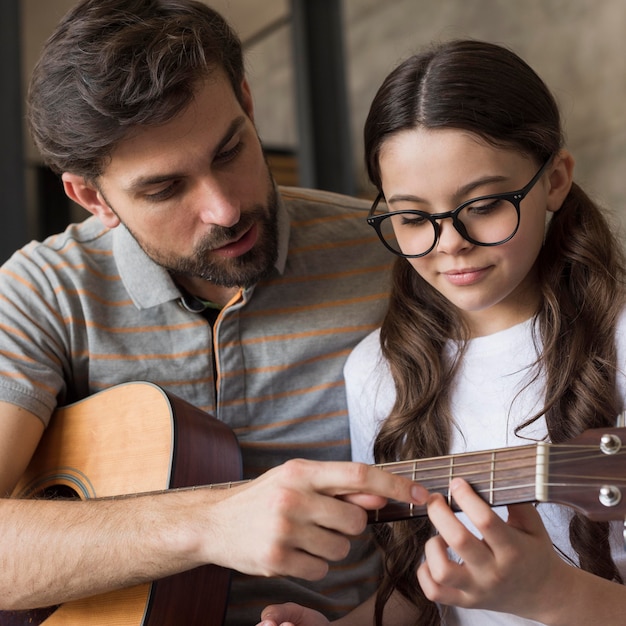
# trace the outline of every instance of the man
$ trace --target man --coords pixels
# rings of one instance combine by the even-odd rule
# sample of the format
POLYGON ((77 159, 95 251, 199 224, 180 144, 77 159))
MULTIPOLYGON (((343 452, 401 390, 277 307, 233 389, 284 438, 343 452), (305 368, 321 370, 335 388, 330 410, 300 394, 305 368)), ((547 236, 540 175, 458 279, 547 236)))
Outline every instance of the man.
MULTIPOLYGON (((41 244, 35 242, 18 251, 0 271, 3 317, 0 329, 0 492, 11 496, 56 408, 123 382, 148 380, 212 414, 235 431, 242 450, 244 479, 256 479, 228 490, 199 489, 85 502, 15 498, 0 499, 0 609, 22 609, 52 605, 168 576, 210 563, 238 570, 231 587, 228 623, 254 624, 266 603, 294 600, 338 616, 373 592, 375 559, 365 538, 350 543, 366 526, 365 508, 381 507, 385 496, 409 501, 424 494, 408 481, 373 468, 346 463, 350 453, 341 367, 352 345, 378 324, 385 305, 388 255, 372 241, 357 201, 327 193, 277 189, 269 173, 253 123, 252 98, 244 75, 239 41, 219 15, 201 3, 182 0, 86 0, 70 11, 47 43, 33 75, 29 97, 29 120, 35 141, 47 163, 61 175, 67 195, 94 215, 41 244), (295 456, 309 460, 284 463, 295 456)), ((115 420, 114 409, 104 419, 115 420)))

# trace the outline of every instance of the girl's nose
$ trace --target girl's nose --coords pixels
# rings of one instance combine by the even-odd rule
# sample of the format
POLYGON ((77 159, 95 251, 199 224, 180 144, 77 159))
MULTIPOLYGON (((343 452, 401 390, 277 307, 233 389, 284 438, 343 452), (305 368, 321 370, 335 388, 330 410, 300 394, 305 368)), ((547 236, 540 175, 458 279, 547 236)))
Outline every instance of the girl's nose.
POLYGON ((437 221, 439 234, 436 249, 439 252, 447 254, 458 254, 473 246, 458 231, 454 226, 452 219, 447 218, 437 221))

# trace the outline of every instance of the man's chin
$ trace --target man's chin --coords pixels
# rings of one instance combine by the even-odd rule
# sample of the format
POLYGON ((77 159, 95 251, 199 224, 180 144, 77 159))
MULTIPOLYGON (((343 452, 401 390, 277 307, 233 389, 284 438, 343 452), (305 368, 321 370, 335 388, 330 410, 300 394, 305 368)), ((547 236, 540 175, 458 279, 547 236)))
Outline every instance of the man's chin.
POLYGON ((228 288, 246 288, 251 286, 270 275, 276 259, 266 256, 264 263, 260 263, 259 254, 253 250, 244 255, 194 267, 186 267, 168 268, 173 275, 191 279, 201 279, 217 286, 228 288))

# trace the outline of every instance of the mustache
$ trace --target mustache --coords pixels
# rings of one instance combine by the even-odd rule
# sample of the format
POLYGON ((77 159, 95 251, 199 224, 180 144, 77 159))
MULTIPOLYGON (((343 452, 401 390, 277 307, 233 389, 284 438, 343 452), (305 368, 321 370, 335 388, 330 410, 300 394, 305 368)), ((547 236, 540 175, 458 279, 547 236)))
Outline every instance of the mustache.
POLYGON ((201 252, 208 252, 240 238, 255 222, 264 217, 264 212, 260 207, 245 214, 235 226, 228 227, 213 225, 211 230, 200 242, 197 248, 201 252))

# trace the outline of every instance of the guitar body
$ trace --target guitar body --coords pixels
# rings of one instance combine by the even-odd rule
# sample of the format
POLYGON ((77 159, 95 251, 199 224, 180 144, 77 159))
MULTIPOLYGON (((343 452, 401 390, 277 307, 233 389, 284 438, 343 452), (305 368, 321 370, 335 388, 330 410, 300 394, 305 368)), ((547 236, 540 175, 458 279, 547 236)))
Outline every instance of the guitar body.
MULTIPOLYGON (((240 480, 241 462, 237 440, 228 427, 199 409, 150 383, 137 382, 119 385, 56 411, 32 461, 13 493, 13 497, 28 498, 70 493, 82 499, 118 496, 240 480)), ((230 570, 210 565, 145 584, 37 611, 0 612, 0 626, 44 625, 49 626, 166 626, 174 624, 221 626, 226 610, 230 581, 230 570)))

